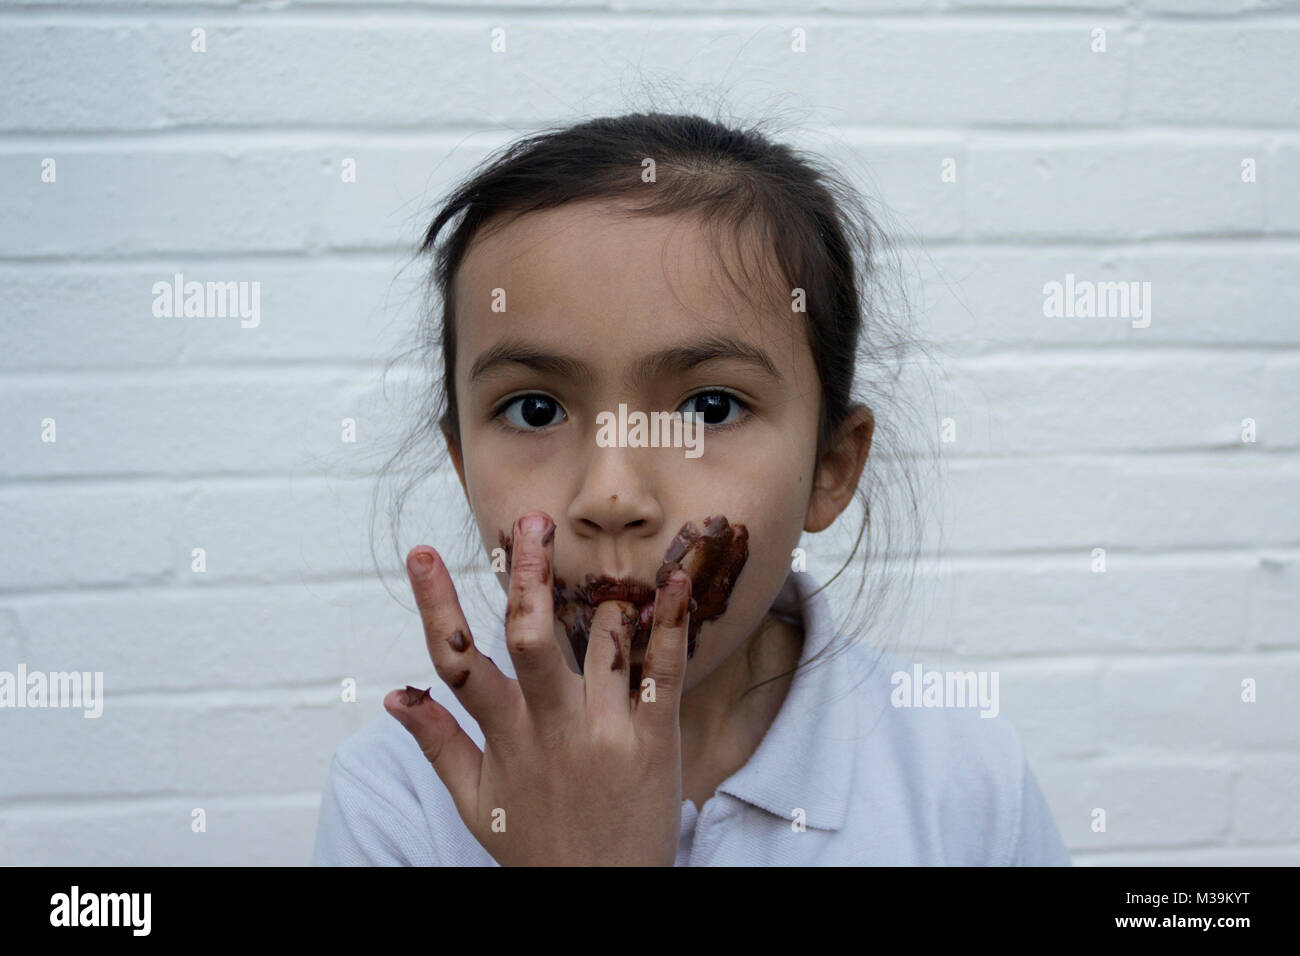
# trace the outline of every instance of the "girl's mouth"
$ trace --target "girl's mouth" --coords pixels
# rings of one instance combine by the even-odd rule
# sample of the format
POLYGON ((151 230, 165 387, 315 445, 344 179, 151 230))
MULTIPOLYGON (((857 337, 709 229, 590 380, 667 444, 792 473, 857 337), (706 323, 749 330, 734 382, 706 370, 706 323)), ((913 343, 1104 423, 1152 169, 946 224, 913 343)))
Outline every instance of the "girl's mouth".
MULTIPOLYGON (((681 567, 690 576, 692 584, 687 650, 688 658, 694 655, 701 625, 721 616, 726 610, 731 593, 748 557, 748 534, 745 525, 731 525, 723 515, 706 517, 702 531, 691 520, 685 523, 670 542, 653 584, 636 578, 588 574, 583 584, 570 590, 558 575, 553 576, 553 607, 555 616, 563 624, 581 674, 584 665, 592 618, 598 605, 609 600, 625 601, 635 607, 635 616, 625 615, 625 623, 634 627, 631 650, 647 646, 653 625, 656 588, 666 582, 673 570, 681 567)), ((501 532, 501 543, 506 552, 507 574, 510 566, 511 540, 501 532)), ((634 690, 639 686, 639 675, 635 674, 634 690)))
POLYGON ((579 589, 576 597, 587 602, 594 607, 606 601, 617 600, 639 605, 654 602, 656 591, 654 586, 632 578, 616 578, 606 575, 594 576, 588 575, 586 586, 579 589))
POLYGON ((594 590, 590 586, 585 589, 586 595, 580 598, 583 620, 588 631, 596 609, 600 604, 610 600, 622 601, 634 605, 634 612, 624 612, 624 624, 632 629, 632 637, 630 646, 632 650, 648 645, 654 618, 655 604, 654 591, 650 589, 648 601, 644 596, 644 592, 623 588, 618 588, 611 591, 598 588, 594 590))
POLYGON ((555 583, 555 615, 563 622, 581 672, 588 642, 591 619, 598 605, 605 600, 623 600, 636 606, 636 618, 624 621, 634 627, 631 650, 648 645, 653 623, 656 587, 667 581, 673 570, 680 567, 689 574, 692 584, 687 651, 688 659, 694 655, 701 626, 724 613, 736 581, 748 557, 748 533, 744 525, 731 525, 723 515, 706 517, 702 532, 693 522, 687 521, 670 542, 652 586, 638 579, 588 575, 584 585, 569 593, 561 580, 555 583))

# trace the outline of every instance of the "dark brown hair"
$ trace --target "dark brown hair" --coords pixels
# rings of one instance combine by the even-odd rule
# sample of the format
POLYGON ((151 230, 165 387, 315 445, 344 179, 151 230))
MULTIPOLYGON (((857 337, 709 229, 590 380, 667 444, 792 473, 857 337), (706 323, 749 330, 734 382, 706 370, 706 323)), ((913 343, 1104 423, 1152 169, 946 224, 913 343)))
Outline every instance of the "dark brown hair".
MULTIPOLYGON (((453 279, 474 237, 526 213, 587 199, 614 200, 631 215, 691 215, 712 231, 716 243, 734 242, 741 276, 722 266, 739 295, 751 298, 769 291, 788 310, 792 289, 804 289, 806 336, 821 383, 817 458, 858 403, 867 405, 875 416, 875 432, 867 467, 855 495, 864 512, 850 553, 827 587, 851 564, 865 537, 867 546, 854 605, 863 597, 869 569, 883 573, 869 592, 873 606, 880 607, 890 578, 882 572, 894 558, 895 518, 907 518, 911 545, 905 553, 914 574, 922 526, 917 465, 927 460, 907 453, 902 439, 923 439, 936 432, 934 420, 917 422, 900 394, 902 373, 928 346, 911 334, 906 298, 888 253, 892 248, 861 195, 820 159, 773 140, 756 126, 742 127, 697 116, 651 112, 598 118, 529 135, 499 150, 449 193, 427 227, 416 257, 431 260, 426 290, 429 300, 418 346, 421 369, 433 373, 412 431, 380 474, 385 477, 405 456, 443 445, 442 428, 460 441, 454 377, 457 344, 453 279), (756 240, 764 262, 746 256, 746 240, 756 240), (770 278, 770 262, 776 262, 784 287, 770 278), (892 501, 889 490, 902 495, 902 506, 892 501), (642 173, 652 167, 653 181, 642 173)), ((398 528, 404 503, 416 483, 439 469, 441 459, 400 490, 390 511, 394 547, 401 562, 398 528)), ((836 627, 849 640, 866 633, 870 618, 855 628, 836 627)))

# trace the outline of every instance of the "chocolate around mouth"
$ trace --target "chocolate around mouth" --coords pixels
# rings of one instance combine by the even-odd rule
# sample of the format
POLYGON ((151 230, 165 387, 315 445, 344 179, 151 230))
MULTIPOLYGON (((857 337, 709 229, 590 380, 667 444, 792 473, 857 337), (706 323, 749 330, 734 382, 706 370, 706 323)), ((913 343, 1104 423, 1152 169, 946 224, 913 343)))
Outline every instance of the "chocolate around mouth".
MULTIPOLYGON (((721 616, 726 610, 732 590, 748 558, 748 534, 745 525, 730 525, 724 515, 706 517, 702 530, 688 520, 670 542, 652 586, 634 579, 587 575, 583 584, 570 589, 560 577, 553 577, 553 606, 555 617, 562 622, 581 674, 584 667, 592 620, 597 606, 605 600, 623 600, 637 607, 634 615, 624 610, 624 624, 635 627, 630 648, 647 647, 653 625, 655 589, 667 581, 673 570, 682 568, 693 582, 687 638, 687 658, 693 657, 702 625, 721 616)), ((512 540, 503 532, 499 532, 499 540, 506 553, 506 571, 510 572, 512 540)), ((640 664, 631 662, 630 689, 640 690, 640 664)))

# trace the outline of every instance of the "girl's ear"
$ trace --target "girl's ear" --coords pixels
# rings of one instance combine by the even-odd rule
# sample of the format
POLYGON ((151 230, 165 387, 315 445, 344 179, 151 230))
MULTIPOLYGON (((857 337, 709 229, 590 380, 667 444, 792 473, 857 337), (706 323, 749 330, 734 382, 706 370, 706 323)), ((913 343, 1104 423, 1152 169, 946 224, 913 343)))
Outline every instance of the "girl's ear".
POLYGON ((848 505, 856 491, 870 448, 874 431, 874 416, 870 408, 864 405, 856 405, 840 426, 818 464, 806 517, 805 532, 819 532, 828 527, 848 505))
POLYGON ((460 445, 458 440, 444 420, 440 427, 448 448, 450 456, 467 499, 468 501, 468 490, 466 484, 460 445))

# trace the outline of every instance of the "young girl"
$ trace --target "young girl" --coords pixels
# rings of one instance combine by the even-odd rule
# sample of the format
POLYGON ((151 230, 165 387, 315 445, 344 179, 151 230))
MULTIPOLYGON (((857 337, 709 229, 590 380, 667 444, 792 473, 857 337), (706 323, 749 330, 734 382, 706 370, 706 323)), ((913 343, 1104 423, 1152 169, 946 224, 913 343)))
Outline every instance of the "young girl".
POLYGON ((858 495, 870 530, 875 498, 860 486, 880 411, 858 401, 898 359, 865 291, 874 265, 871 217, 855 223, 853 191, 819 164, 762 135, 691 116, 641 114, 595 120, 517 141, 454 192, 429 227, 421 251, 434 257, 433 284, 441 298, 441 384, 434 415, 482 539, 507 596, 505 619, 493 636, 471 633, 441 552, 421 544, 405 561, 437 681, 387 694, 384 715, 339 747, 326 784, 314 857, 316 864, 512 865, 621 864, 680 865, 1068 865, 1069 858, 1012 725, 969 707, 904 707, 890 674, 911 673, 910 662, 876 650, 835 625, 827 601, 798 558, 801 533, 827 530, 858 495))

